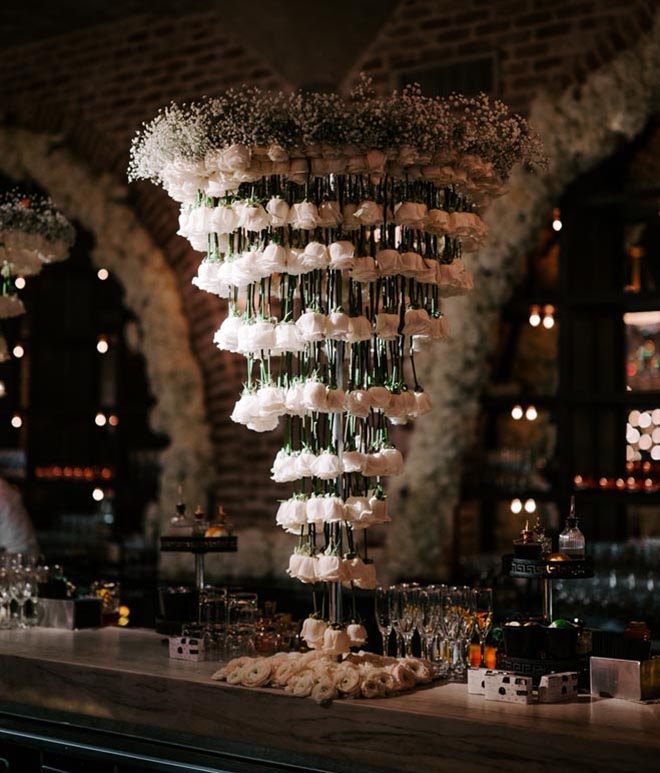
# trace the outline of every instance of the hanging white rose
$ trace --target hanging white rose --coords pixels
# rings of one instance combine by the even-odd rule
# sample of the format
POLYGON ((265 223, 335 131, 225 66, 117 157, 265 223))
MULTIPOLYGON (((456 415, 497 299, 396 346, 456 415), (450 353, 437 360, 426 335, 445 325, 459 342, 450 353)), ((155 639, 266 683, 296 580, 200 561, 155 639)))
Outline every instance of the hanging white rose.
POLYGON ((312 311, 307 311, 301 315, 295 323, 302 337, 305 342, 311 342, 324 340, 327 322, 327 317, 320 313, 312 311))
POLYGON ((230 417, 232 421, 245 425, 259 417, 259 402, 256 393, 245 390, 236 403, 230 417))
POLYGON ((420 284, 435 284, 437 280, 437 261, 433 259, 426 259, 422 258, 422 266, 419 268, 415 277, 420 284))
MULTIPOLYGON (((328 555, 322 554, 318 556, 317 573, 318 580, 325 582, 339 582, 344 579, 345 571, 342 558, 336 555, 328 555)), ((324 639, 324 650, 326 648, 324 639)), ((328 631, 325 632, 327 637, 328 631)))
POLYGON ((326 411, 329 413, 344 413, 346 410, 346 394, 344 390, 336 388, 330 388, 329 386, 326 396, 326 411))
POLYGON ((243 171, 249 166, 251 158, 250 150, 244 145, 236 143, 230 146, 222 153, 222 165, 232 171, 243 171))
POLYGON ((427 208, 425 204, 410 202, 402 202, 395 207, 394 214, 394 222, 399 225, 414 229, 423 229, 427 218, 427 208))
POLYGON ((363 563, 361 574, 354 582, 357 587, 363 590, 374 590, 378 584, 375 564, 371 563, 363 563))
POLYGON ((450 332, 446 316, 435 316, 431 318, 431 339, 435 341, 447 341, 450 337, 450 332))
POLYGON ((359 221, 362 226, 370 226, 382 224, 384 220, 383 208, 374 201, 370 200, 364 200, 359 205, 354 214, 355 219, 359 221))
POLYGON ((306 271, 310 271, 320 269, 325 269, 329 263, 328 249, 325 245, 319 242, 309 242, 305 247, 302 253, 301 258, 302 264, 306 271))
POLYGON ((354 260, 355 248, 352 242, 346 241, 338 241, 330 244, 329 248, 330 264, 330 268, 337 270, 342 270, 351 269, 354 264, 354 260))
POLYGON ((366 477, 380 477, 388 474, 388 460, 378 452, 366 454, 365 463, 363 470, 363 475, 366 477))
POLYGON ((303 623, 300 636, 307 644, 311 649, 318 649, 322 647, 324 635, 328 625, 325 621, 309 616, 303 623))
POLYGON ((367 640, 367 633, 366 629, 363 625, 355 623, 347 625, 346 632, 350 641, 351 647, 361 646, 365 644, 367 640))
POLYGON ((276 429, 278 425, 278 415, 261 416, 261 415, 247 423, 247 428, 253 431, 261 433, 263 432, 272 431, 276 429))
POLYGON ((285 413, 285 391, 280 387, 270 385, 266 385, 258 389, 257 394, 259 409, 259 414, 261 417, 272 416, 270 415, 280 416, 285 413))
POLYGON ((353 231, 359 229, 362 225, 359 219, 355 216, 358 206, 352 203, 346 203, 342 209, 343 221, 342 229, 345 231, 353 231))
POLYGON ((404 469, 404 463, 402 455, 398 449, 392 448, 384 448, 379 453, 386 462, 386 472, 382 474, 390 476, 397 476, 403 473, 404 469))
POLYGON ((239 220, 239 226, 248 231, 258 232, 268 228, 270 224, 270 216, 261 204, 255 205, 247 205, 242 208, 239 220))
POLYGON ((276 456, 271 469, 271 479, 279 483, 291 482, 299 478, 296 467, 297 458, 297 454, 291 454, 285 450, 281 449, 276 456))
POLYGON ((422 335, 430 335, 430 320, 428 312, 424 309, 411 309, 406 310, 405 315, 403 333, 404 336, 422 335))
POLYGON ((390 276, 401 273, 401 255, 397 250, 391 249, 385 249, 377 252, 376 259, 378 266, 378 272, 380 276, 390 276))
POLYGON ((317 571, 317 564, 318 562, 316 557, 297 553, 293 553, 290 558, 289 562, 288 573, 292 578, 296 578, 304 583, 312 583, 316 582, 318 578, 317 571))
POLYGON ((428 212, 425 229, 428 232, 438 236, 443 236, 450 232, 450 216, 448 212, 438 209, 433 209, 428 212))
POLYGON ((366 456, 362 452, 356 451, 344 451, 342 455, 342 462, 343 472, 347 473, 358 472, 362 472, 366 462, 366 456))
POLYGON ((266 277, 274 273, 282 273, 286 272, 287 254, 287 249, 281 245, 272 242, 265 247, 260 259, 263 276, 266 277))
POLYGON ((388 512, 388 504, 387 499, 381 496, 372 495, 369 500, 374 524, 390 523, 391 519, 388 512))
MULTIPOLYGON (((420 283, 424 283, 423 275, 427 267, 421 255, 415 252, 405 252, 400 255, 400 261, 399 266, 401 275, 410 278, 416 278, 420 283)), ((434 276, 429 273, 429 277, 434 276)))
POLYGON ((416 404, 414 415, 415 417, 425 415, 431 412, 432 408, 432 402, 428 393, 424 391, 417 391, 414 393, 416 404))
POLYGON ((333 311, 328 315, 326 324, 325 337, 328 339, 340 341, 346 341, 348 336, 349 331, 350 319, 346 313, 339 311, 333 311))
POLYGON ((303 390, 303 405, 308 411, 321 412, 327 412, 327 392, 326 385, 322 382, 315 380, 309 380, 304 383, 303 390))
POLYGON ((229 315, 222 323, 220 327, 216 332, 214 336, 213 341, 219 349, 234 352, 238 352, 238 336, 240 329, 245 325, 242 317, 235 315, 229 315))
POLYGON ((297 456, 295 466, 296 479, 299 479, 307 477, 313 477, 315 473, 314 471, 317 459, 316 455, 306 450, 302 450, 297 456))
POLYGON ((268 202, 265 209, 270 217, 270 224, 274 227, 282 227, 286 225, 289 217, 289 205, 285 200, 279 197, 272 197, 268 202))
POLYGON ((292 276, 298 276, 308 272, 308 271, 303 262, 303 249, 290 247, 288 251, 287 258, 287 265, 286 272, 292 276))
POLYGON ((390 340, 398 337, 399 317, 400 315, 382 312, 376 316, 376 321, 375 334, 380 338, 384 340, 390 340))
POLYGON ((363 517, 367 517, 371 514, 371 510, 368 497, 351 496, 345 501, 346 520, 350 522, 358 521, 363 517))
POLYGON ((238 218, 236 213, 231 207, 221 205, 211 209, 208 222, 209 231, 220 234, 229 234, 236 230, 238 226, 238 218))
POLYGON ((318 210, 319 220, 319 226, 326 228, 335 228, 341 224, 343 220, 342 212, 338 201, 323 201, 319 206, 318 210))
POLYGON ((438 264, 438 289, 440 297, 450 297, 467 294, 474 288, 474 282, 471 274, 465 266, 462 260, 456 259, 450 264, 438 264))
POLYGON ((335 655, 341 655, 350 652, 351 643, 349 638, 344 629, 330 628, 329 626, 324 633, 323 647, 323 651, 335 655))
POLYGON ((379 274, 377 265, 375 260, 372 256, 355 257, 353 267, 351 270, 351 277, 356 281, 364 283, 374 281, 378 278, 379 274))
POLYGON ((341 498, 334 496, 312 496, 307 500, 306 513, 308 523, 336 523, 346 520, 346 516, 344 504, 341 498))
POLYGON ((305 343, 295 323, 291 322, 279 322, 275 328, 275 345, 271 350, 271 355, 277 355, 289 352, 298 352, 303 351, 305 347, 305 343))
MULTIPOLYGON (((288 415, 301 417, 305 415, 307 410, 304 404, 304 386, 302 382, 296 381, 288 387, 286 394, 285 401, 286 412, 288 415)), ((283 326, 279 325, 278 328, 283 326)))
POLYGON ((359 418, 365 418, 370 414, 372 404, 370 396, 367 390, 359 389, 351 390, 347 393, 347 409, 348 413, 359 418))
POLYGON ((374 385, 374 386, 369 387, 368 392, 371 404, 374 409, 382 411, 386 411, 391 403, 392 395, 389 389, 383 386, 374 385))
POLYGON ((314 475, 322 480, 334 480, 342 474, 342 463, 337 455, 327 451, 318 455, 314 465, 314 475))
POLYGON ((345 340, 349 343, 357 343, 361 341, 365 341, 370 339, 372 335, 372 324, 366 316, 360 315, 361 316, 350 317, 348 321, 348 331, 345 340))
POLYGON ((319 223, 319 217, 316 205, 311 202, 306 201, 294 204, 290 207, 288 222, 292 228, 306 230, 311 230, 317 227, 319 223))

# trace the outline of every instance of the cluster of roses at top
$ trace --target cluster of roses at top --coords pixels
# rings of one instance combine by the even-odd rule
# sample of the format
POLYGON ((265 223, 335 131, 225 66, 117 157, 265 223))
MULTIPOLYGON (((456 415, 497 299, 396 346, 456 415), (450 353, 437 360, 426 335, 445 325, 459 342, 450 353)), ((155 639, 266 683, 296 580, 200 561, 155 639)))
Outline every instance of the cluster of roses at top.
POLYGON ((387 499, 372 491, 369 496, 349 496, 346 500, 330 494, 307 496, 299 495, 281 502, 276 517, 276 523, 289 533, 300 535, 303 528, 310 525, 322 525, 328 523, 347 523, 354 531, 366 529, 374 525, 388 523, 392 520, 388 513, 387 499))
POLYGON ((342 556, 329 551, 320 554, 307 552, 306 548, 294 552, 290 557, 287 573, 292 577, 306 584, 313 584, 317 582, 340 582, 346 587, 354 586, 364 590, 374 590, 377 586, 376 569, 374 563, 366 563, 358 556, 342 556))
POLYGON ((367 418, 372 411, 380 411, 394 424, 402 424, 432 411, 431 400, 427 392, 405 389, 396 391, 384 386, 373 385, 367 389, 352 389, 347 391, 329 386, 315 379, 293 381, 288 387, 266 383, 254 390, 246 389, 237 402, 231 415, 231 420, 258 432, 271 431, 277 427, 279 418, 285 415, 303 417, 321 413, 346 413, 357 418, 367 418))
MULTIPOLYGON (((454 187, 484 204, 506 191, 493 165, 477 156, 468 154, 449 157, 446 151, 432 155, 421 153, 410 147, 392 148, 384 151, 376 149, 361 153, 357 148, 340 148, 317 144, 311 144, 290 154, 279 145, 246 147, 238 142, 226 148, 210 150, 203 159, 193 160, 183 158, 167 163, 159 170, 158 175, 169 195, 178 202, 194 201, 201 190, 206 196, 219 197, 237 189, 243 183, 256 182, 265 177, 276 175, 296 184, 306 184, 311 177, 326 177, 330 175, 367 175, 378 180, 386 175, 391 178, 428 181, 439 187, 454 187)), ((140 174, 134 172, 131 176, 137 178, 140 174)))
POLYGON ((192 281, 200 289, 224 297, 228 296, 230 287, 243 289, 254 283, 278 273, 296 276, 324 269, 342 270, 348 269, 353 280, 363 283, 369 283, 382 277, 401 276, 414 279, 421 284, 438 285, 440 297, 447 297, 468 293, 473 287, 473 278, 461 259, 456 259, 451 263, 443 263, 414 251, 401 252, 397 249, 387 248, 376 251, 376 256, 355 257, 355 247, 350 241, 338 241, 327 246, 318 242, 310 242, 303 248, 289 248, 272 242, 262 250, 256 248, 250 249, 222 261, 213 259, 205 260, 199 265, 198 274, 192 281))
POLYGON ((333 312, 328 315, 314 311, 304 312, 295 322, 278 322, 270 319, 246 318, 236 315, 228 315, 212 339, 219 349, 257 358, 279 355, 306 351, 308 344, 330 341, 341 341, 352 344, 370 340, 374 335, 383 340, 394 340, 401 336, 412 338, 414 350, 418 350, 426 343, 433 341, 447 341, 449 334, 446 318, 438 314, 431 315, 424 309, 409 308, 405 313, 402 327, 400 314, 379 312, 374 324, 364 315, 352 317, 341 311, 333 312))
POLYGON ((52 241, 38 233, 30 233, 19 230, 8 230, 0 227, 0 264, 7 264, 13 275, 32 276, 39 273, 45 264, 63 261, 68 257, 70 245, 66 240, 52 241))
MULTIPOLYGON (((182 207, 179 219, 179 234, 188 238, 195 249, 207 251, 209 233, 226 236, 240 229, 248 232, 259 233, 269 228, 281 228, 288 226, 297 230, 312 231, 318 228, 341 229, 345 232, 356 231, 364 227, 380 227, 388 223, 442 237, 461 238, 463 251, 474 251, 484 244, 489 229, 475 212, 450 212, 436 208, 428 209, 426 204, 406 201, 396 205, 393 212, 372 200, 364 200, 358 204, 346 203, 341 207, 338 201, 323 201, 319 206, 307 200, 289 205, 282 197, 272 197, 264 206, 258 201, 238 200, 231 204, 222 203, 218 206, 182 207)), ((220 250, 227 245, 224 239, 220 250)))
POLYGON ((384 447, 372 452, 366 452, 355 450, 346 450, 342 452, 341 457, 330 450, 325 450, 317 454, 307 450, 294 451, 282 449, 276 455, 271 472, 271 479, 279 483, 291 482, 307 478, 313 478, 317 480, 335 480, 345 473, 358 473, 367 478, 375 478, 387 476, 397 476, 403 473, 404 463, 401 451, 392 447, 384 447))

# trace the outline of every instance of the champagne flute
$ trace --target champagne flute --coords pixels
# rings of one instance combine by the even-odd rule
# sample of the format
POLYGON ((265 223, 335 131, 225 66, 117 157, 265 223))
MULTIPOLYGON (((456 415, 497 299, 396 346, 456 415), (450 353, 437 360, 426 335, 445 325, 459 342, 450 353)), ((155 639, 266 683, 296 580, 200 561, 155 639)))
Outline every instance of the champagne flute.
POLYGON ((479 640, 481 657, 480 664, 483 668, 485 664, 485 643, 492 626, 493 614, 493 603, 492 588, 480 588, 472 591, 473 608, 474 616, 474 623, 479 640))
POLYGON ((376 623, 382 638, 382 643, 383 655, 387 656, 389 649, 389 641, 393 627, 391 612, 391 588, 387 588, 382 586, 377 586, 375 594, 375 615, 376 623))
POLYGON ((0 572, 0 628, 11 628, 11 606, 12 598, 9 573, 4 568, 0 572))
POLYGON ((433 642, 438 632, 440 612, 440 590, 432 585, 420 591, 419 616, 419 623, 418 628, 420 635, 422 647, 422 654, 427 660, 431 660, 433 652, 433 642))
POLYGON ((417 625, 419 614, 419 600, 420 590, 417 585, 410 584, 405 584, 400 587, 398 598, 399 624, 405 645, 405 657, 412 657, 412 641, 417 625))

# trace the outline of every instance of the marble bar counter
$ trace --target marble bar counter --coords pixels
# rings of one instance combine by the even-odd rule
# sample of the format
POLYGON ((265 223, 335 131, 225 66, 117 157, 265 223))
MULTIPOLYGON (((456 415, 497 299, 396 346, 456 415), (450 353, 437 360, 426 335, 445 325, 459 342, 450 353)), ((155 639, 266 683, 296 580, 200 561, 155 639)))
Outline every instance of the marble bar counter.
MULTIPOLYGON (((3 741, 46 737, 69 746, 111 748, 131 761, 130 770, 317 771, 443 771, 587 771, 615 771, 658 770, 660 755, 660 705, 645 705, 613 699, 582 698, 576 703, 526 706, 485 701, 483 697, 468 695, 465 684, 437 685, 398 697, 378 700, 337 700, 329 708, 271 689, 249 690, 209 680, 218 663, 194 663, 170 660, 163 639, 152 631, 111 629, 75 632, 41 629, 0 632, 0 759, 3 741), (147 767, 148 760, 158 758, 165 748, 188 761, 184 767, 147 767)), ((125 770, 120 763, 108 770, 125 770)))

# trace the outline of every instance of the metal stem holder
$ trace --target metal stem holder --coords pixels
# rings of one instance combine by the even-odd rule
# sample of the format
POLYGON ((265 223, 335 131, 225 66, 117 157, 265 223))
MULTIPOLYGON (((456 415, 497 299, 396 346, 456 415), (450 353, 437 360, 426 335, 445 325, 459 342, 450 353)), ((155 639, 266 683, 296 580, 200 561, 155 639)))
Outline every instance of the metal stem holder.
POLYGON ((553 597, 552 580, 545 578, 542 581, 542 607, 544 624, 549 625, 553 619, 553 597))
MULTIPOLYGON (((331 624, 342 622, 342 587, 341 582, 331 582, 329 586, 329 614, 331 624)), ((343 414, 339 412, 333 414, 333 439, 338 457, 341 463, 343 452, 343 414)), ((344 373, 343 369, 344 359, 344 342, 336 342, 336 385, 338 389, 343 389, 344 383, 344 373)), ((331 524, 331 534, 335 544, 341 538, 341 523, 331 524)), ((337 494, 343 499, 344 494, 343 483, 343 474, 337 478, 337 494)))

